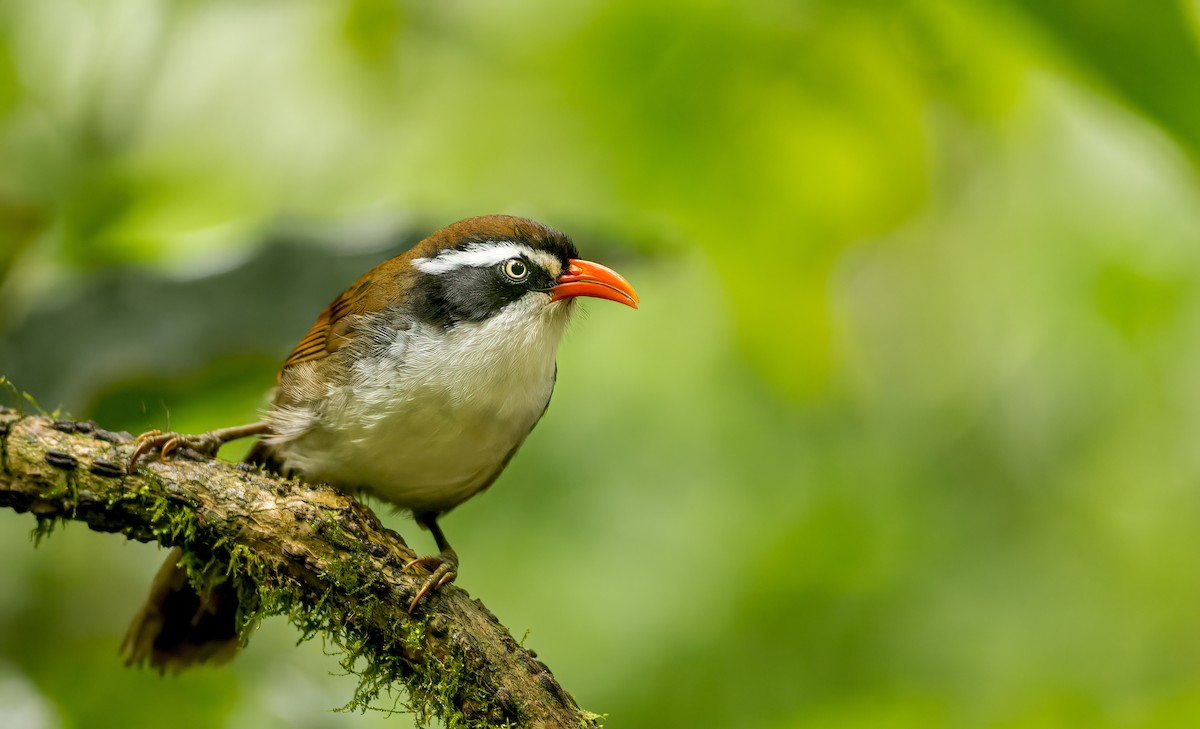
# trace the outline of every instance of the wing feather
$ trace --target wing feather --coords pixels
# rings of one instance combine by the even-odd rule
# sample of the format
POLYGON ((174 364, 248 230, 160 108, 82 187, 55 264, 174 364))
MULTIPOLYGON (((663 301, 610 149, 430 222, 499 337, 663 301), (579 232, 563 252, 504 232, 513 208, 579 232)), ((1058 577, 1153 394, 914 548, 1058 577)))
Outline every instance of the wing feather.
POLYGON ((411 275, 411 269, 407 261, 408 255, 403 255, 383 262, 365 274, 324 308, 311 328, 286 358, 280 372, 291 366, 323 358, 336 351, 353 339, 356 333, 353 327, 354 318, 359 315, 382 311, 386 306, 404 305, 404 279, 411 275))

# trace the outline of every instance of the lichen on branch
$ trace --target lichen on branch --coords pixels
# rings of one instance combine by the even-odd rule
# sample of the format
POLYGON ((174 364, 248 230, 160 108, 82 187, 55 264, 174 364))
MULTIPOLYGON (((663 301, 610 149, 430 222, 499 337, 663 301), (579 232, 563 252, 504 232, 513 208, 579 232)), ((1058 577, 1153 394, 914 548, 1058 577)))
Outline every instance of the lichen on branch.
POLYGON ((87 423, 28 415, 0 406, 0 506, 35 515, 38 534, 47 534, 58 520, 80 520, 96 531, 121 533, 132 539, 183 548, 188 575, 198 584, 221 570, 237 589, 243 629, 268 616, 285 615, 307 638, 320 634, 343 651, 342 667, 360 677, 358 689, 345 708, 366 709, 385 699, 385 708, 400 702, 423 724, 438 718, 451 727, 599 727, 599 716, 581 709, 533 652, 519 646, 491 612, 456 586, 446 586, 409 616, 406 609, 425 575, 400 571, 416 555, 363 504, 330 488, 275 477, 238 465, 187 456, 143 463, 134 474, 125 473, 133 438, 87 423))

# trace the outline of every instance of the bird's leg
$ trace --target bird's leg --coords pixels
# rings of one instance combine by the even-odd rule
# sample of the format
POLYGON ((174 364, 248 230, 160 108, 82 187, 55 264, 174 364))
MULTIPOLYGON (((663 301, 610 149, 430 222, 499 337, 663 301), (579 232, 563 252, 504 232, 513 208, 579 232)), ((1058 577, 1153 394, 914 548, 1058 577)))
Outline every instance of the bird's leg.
POLYGON ((420 600, 429 593, 453 581, 457 575, 458 560, 456 552, 449 544, 437 523, 435 513, 427 512, 416 512, 413 517, 419 524, 430 530, 440 551, 438 555, 433 555, 418 557, 404 565, 403 570, 419 565, 432 570, 431 574, 422 584, 418 592, 411 602, 408 611, 411 614, 420 600))
POLYGON ((142 456, 157 450, 161 459, 181 447, 187 448, 205 456, 214 457, 221 446, 227 442, 246 437, 269 433, 269 425, 264 422, 250 424, 218 429, 195 435, 187 435, 174 432, 162 432, 158 430, 152 430, 142 434, 134 441, 135 447, 130 459, 128 469, 132 473, 136 468, 137 462, 142 456))

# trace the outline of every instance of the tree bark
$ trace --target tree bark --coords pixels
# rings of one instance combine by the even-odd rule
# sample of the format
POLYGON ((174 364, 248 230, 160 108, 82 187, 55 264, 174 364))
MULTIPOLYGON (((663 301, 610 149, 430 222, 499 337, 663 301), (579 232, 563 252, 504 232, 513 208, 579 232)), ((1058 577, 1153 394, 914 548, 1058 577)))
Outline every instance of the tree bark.
POLYGON ((284 614, 309 637, 321 631, 347 654, 341 663, 360 676, 360 687, 347 706, 364 709, 388 696, 400 701, 397 684, 407 689, 407 706, 423 724, 436 716, 450 726, 599 727, 599 717, 581 709, 533 652, 519 645, 486 607, 452 584, 423 599, 412 616, 406 610, 424 575, 399 569, 415 555, 398 534, 383 527, 376 515, 361 503, 330 488, 274 477, 243 466, 198 457, 185 451, 163 461, 143 461, 135 473, 126 474, 133 438, 85 423, 24 414, 0 407, 0 506, 34 514, 43 533, 58 520, 79 520, 96 531, 121 533, 132 539, 181 547, 196 581, 221 569, 238 589, 245 629, 267 615, 284 614))

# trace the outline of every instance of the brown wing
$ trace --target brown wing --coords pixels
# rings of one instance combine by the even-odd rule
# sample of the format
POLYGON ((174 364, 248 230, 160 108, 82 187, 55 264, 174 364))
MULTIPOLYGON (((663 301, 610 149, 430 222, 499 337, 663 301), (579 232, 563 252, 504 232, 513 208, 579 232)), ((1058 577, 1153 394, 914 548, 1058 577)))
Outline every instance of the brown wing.
POLYGON ((345 342, 346 316, 356 311, 361 295, 355 296, 353 289, 342 293, 322 311, 315 323, 300 341, 285 360, 283 367, 321 358, 337 350, 345 342))
POLYGON ((336 351, 350 341, 353 336, 351 316, 380 311, 390 304, 403 304, 404 279, 410 269, 404 255, 384 262, 369 271, 330 303, 321 313, 314 324, 285 360, 280 372, 290 366, 301 363, 322 358, 336 351))

